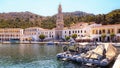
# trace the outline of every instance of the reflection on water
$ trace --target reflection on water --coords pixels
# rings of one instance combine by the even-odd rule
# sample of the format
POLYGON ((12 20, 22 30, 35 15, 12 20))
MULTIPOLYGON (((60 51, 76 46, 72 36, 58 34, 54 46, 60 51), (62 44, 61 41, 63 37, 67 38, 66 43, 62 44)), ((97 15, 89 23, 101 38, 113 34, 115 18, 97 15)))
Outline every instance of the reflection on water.
MULTIPOLYGON (((57 45, 51 46, 36 44, 0 44, 0 68, 84 68, 79 64, 74 63, 70 62, 67 62, 56 60, 56 54, 62 52, 62 46, 55 46, 57 45)), ((118 49, 120 49, 119 47, 118 49)))
POLYGON ((22 68, 20 67, 25 68, 57 68, 58 65, 59 67, 59 61, 56 60, 56 56, 55 55, 59 52, 61 52, 62 48, 63 47, 57 46, 49 46, 45 45, 33 44, 3 44, 1 45, 0 46, 0 68, 4 67, 11 68, 15 67, 16 68, 22 68))

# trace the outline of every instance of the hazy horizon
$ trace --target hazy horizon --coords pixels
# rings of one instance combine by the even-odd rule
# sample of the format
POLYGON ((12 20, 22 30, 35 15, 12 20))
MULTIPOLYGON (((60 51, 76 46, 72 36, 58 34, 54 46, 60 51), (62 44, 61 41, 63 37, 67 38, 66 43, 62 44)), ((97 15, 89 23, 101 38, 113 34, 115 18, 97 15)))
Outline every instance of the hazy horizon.
POLYGON ((99 14, 106 14, 112 11, 112 10, 119 9, 120 9, 120 1, 116 0, 110 0, 112 1, 108 0, 83 0, 85 1, 79 0, 75 1, 63 0, 59 0, 55 1, 51 0, 40 0, 42 1, 38 0, 31 1, 29 0, 20 0, 22 1, 15 0, 11 1, 5 0, 1 0, 0 3, 1 4, 0 9, 0 13, 18 12, 23 12, 28 11, 39 15, 46 16, 51 16, 55 14, 57 14, 58 6, 60 3, 62 6, 63 12, 71 12, 80 11, 88 13, 99 14))

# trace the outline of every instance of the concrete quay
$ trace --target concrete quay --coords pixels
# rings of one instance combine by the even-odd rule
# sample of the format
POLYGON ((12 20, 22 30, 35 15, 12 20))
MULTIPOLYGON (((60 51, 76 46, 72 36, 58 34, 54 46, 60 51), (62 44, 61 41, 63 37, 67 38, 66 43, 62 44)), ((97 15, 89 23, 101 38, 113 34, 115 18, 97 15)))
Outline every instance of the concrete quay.
MULTIPOLYGON (((16 42, 13 44, 46 44, 50 42, 43 42, 31 41, 24 41, 20 42, 16 42)), ((84 45, 91 44, 95 44, 91 42, 78 42, 74 44, 84 45)), ((53 42, 51 43, 58 44, 70 44, 70 42, 53 42)), ((0 44, 11 44, 11 42, 9 41, 3 41, 5 42, 0 42, 0 44)), ((115 46, 120 46, 120 43, 113 43, 109 42, 115 46)), ((97 42, 97 44, 108 44, 108 42, 106 43, 101 42, 97 42)))

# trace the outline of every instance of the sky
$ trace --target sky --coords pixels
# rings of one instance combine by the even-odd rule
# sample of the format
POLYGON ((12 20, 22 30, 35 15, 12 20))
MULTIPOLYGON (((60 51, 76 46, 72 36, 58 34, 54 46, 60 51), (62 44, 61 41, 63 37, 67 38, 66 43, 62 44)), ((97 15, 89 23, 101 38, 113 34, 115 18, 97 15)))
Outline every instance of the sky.
POLYGON ((83 11, 88 13, 101 14, 105 14, 111 12, 111 11, 116 9, 120 9, 120 0, 0 0, 0 13, 17 12, 23 12, 27 11, 37 14, 44 16, 51 16, 55 14, 57 14, 58 6, 60 3, 62 6, 63 12, 70 12, 79 11, 83 11))

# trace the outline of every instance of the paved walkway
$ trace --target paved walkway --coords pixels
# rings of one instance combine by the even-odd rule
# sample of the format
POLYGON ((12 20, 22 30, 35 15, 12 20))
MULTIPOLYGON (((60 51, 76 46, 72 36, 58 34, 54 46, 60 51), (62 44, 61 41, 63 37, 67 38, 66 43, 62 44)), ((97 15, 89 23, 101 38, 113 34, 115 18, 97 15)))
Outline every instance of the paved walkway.
MULTIPOLYGON (((36 42, 36 41, 32 41, 30 42, 30 41, 17 42, 22 44, 40 44, 42 43, 45 44, 49 42, 36 42)), ((70 44, 70 42, 54 42, 55 44, 60 44, 61 43, 61 44, 70 44)), ((82 45, 86 45, 86 44, 92 44, 92 42, 89 43, 89 42, 77 43, 82 45)), ((6 41, 5 42, 2 42, 3 44, 8 44, 12 42, 6 41)), ((120 46, 120 43, 111 43, 114 44, 115 46, 120 46)), ((107 43, 97 42, 97 44, 107 44, 107 43)), ((1 42, 0 42, 1 43, 1 42)))

